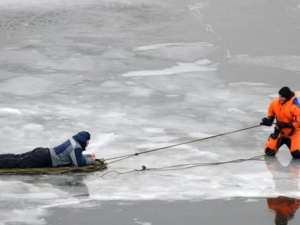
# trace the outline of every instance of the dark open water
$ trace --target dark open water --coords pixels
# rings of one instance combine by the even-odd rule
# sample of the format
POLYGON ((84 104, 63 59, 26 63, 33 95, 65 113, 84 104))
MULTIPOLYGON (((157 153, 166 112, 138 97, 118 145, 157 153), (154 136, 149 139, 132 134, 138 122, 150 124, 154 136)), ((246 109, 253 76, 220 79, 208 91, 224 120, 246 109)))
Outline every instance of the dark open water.
POLYGON ((195 202, 178 201, 174 202, 157 201, 107 202, 100 203, 100 206, 87 209, 81 208, 77 209, 71 208, 58 208, 49 210, 50 216, 45 218, 48 224, 65 224, 67 225, 87 223, 91 225, 101 224, 120 225, 131 225, 135 224, 146 225, 180 225, 184 224, 195 225, 203 224, 218 225, 224 225, 241 224, 245 225, 262 224, 266 225, 279 224, 299 224, 300 220, 300 215, 296 208, 299 208, 299 200, 282 197, 277 198, 254 198, 248 199, 244 198, 240 198, 228 200, 214 200, 195 202), (277 206, 277 213, 275 210, 277 206))

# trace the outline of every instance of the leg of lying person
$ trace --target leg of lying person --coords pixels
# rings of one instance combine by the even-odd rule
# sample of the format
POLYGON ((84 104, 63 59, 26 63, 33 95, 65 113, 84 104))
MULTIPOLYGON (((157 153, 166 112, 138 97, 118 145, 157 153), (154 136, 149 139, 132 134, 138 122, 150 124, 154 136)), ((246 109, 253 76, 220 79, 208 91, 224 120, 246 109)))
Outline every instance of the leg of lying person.
POLYGON ((20 155, 16 154, 1 154, 0 157, 0 168, 19 168, 21 163, 21 159, 20 155))
POLYGON ((21 162, 20 164, 20 168, 29 168, 46 167, 51 166, 49 161, 49 157, 51 157, 47 154, 50 154, 47 148, 43 148, 39 147, 40 148, 35 148, 35 149, 29 152, 22 154, 21 162))
POLYGON ((0 154, 0 168, 29 168, 42 167, 46 167, 51 166, 51 160, 48 149, 44 148, 37 148, 33 150, 32 151, 20 154, 0 154))

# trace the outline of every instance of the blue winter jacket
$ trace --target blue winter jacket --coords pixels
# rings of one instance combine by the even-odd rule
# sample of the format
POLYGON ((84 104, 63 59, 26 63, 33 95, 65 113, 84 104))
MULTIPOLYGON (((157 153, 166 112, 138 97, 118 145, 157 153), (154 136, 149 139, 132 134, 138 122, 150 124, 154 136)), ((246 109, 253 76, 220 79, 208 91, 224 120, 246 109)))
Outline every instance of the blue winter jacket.
POLYGON ((56 147, 50 149, 50 153, 52 162, 52 167, 67 166, 71 166, 71 165, 80 167, 89 165, 94 164, 94 161, 90 154, 83 155, 82 153, 85 149, 87 141, 90 139, 90 135, 88 132, 82 131, 81 131, 68 140, 56 147))

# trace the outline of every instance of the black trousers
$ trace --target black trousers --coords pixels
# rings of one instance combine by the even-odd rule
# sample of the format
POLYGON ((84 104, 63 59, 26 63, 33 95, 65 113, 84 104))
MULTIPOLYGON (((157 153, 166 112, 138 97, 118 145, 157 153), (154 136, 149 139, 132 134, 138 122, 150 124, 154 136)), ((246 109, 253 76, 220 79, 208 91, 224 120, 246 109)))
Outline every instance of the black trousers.
POLYGON ((0 154, 0 168, 27 168, 46 167, 50 167, 52 166, 50 153, 48 148, 42 148, 40 147, 28 152, 20 154, 0 154))

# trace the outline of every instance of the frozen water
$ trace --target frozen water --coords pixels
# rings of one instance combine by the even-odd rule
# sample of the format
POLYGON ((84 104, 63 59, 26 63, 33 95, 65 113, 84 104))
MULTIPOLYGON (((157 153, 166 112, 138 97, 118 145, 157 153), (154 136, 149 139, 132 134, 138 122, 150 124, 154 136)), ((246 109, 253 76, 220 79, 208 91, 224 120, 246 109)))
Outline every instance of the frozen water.
POLYGON ((208 71, 212 71, 216 70, 215 66, 210 66, 212 65, 206 66, 206 65, 210 63, 209 61, 205 60, 200 60, 194 63, 178 63, 178 65, 167 69, 150 71, 139 71, 122 74, 122 76, 126 77, 143 76, 153 76, 171 75, 183 73, 193 72, 208 71))
POLYGON ((257 57, 245 56, 237 56, 229 60, 233 63, 238 63, 243 64, 241 63, 256 65, 260 65, 278 68, 294 71, 300 71, 300 65, 299 67, 300 61, 300 57, 298 56, 286 56, 282 55, 284 56, 261 56, 257 57))
MULTIPOLYGON (((208 3, 189 0, 164 1, 108 0, 103 1, 45 0, 0 0, 0 30, 1 34, 0 79, 0 153, 21 153, 39 146, 56 146, 81 130, 88 130, 92 135, 91 144, 86 152, 95 152, 98 158, 110 158, 149 150, 207 137, 257 125, 265 114, 269 103, 282 85, 289 85, 298 93, 299 69, 299 3, 292 2, 273 1, 271 6, 269 1, 219 1, 213 0, 208 3)), ((186 164, 209 163, 248 158, 260 155, 272 128, 260 127, 134 157, 110 164, 108 170, 82 176, 73 175, 55 176, 6 176, 0 178, 1 223, 21 222, 25 214, 28 224, 46 224, 38 218, 45 215, 49 207, 81 206, 92 207, 92 200, 195 200, 246 197, 288 196, 299 197, 298 177, 287 171, 299 171, 299 166, 292 162, 287 149, 283 147, 276 161, 259 160, 178 170, 161 170, 138 171, 144 166, 150 169, 186 164)), ((150 224, 146 222, 134 221, 138 224, 150 224)))

